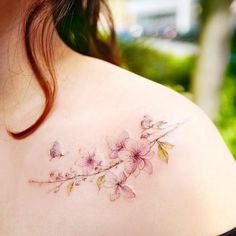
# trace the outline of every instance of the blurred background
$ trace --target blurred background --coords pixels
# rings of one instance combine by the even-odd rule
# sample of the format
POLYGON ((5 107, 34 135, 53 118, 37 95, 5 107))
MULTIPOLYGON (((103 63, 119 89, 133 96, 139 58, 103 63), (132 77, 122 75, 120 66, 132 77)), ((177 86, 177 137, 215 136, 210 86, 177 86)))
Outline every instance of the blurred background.
POLYGON ((122 55, 123 67, 140 75, 169 87, 184 95, 196 103, 204 110, 217 126, 231 151, 236 159, 236 1, 232 0, 123 0, 108 0, 112 10, 117 31, 122 55))

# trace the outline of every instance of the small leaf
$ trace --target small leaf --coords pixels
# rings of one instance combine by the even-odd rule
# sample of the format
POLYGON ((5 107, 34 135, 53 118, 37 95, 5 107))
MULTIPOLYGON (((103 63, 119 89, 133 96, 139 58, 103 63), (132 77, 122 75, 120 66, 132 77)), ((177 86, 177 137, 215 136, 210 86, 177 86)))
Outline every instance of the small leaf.
POLYGON ((105 182, 105 175, 103 175, 99 177, 96 182, 97 185, 99 190, 100 190, 102 186, 105 182))
POLYGON ((161 144, 159 144, 158 147, 158 155, 160 159, 168 163, 168 158, 169 156, 167 151, 165 150, 161 144))
POLYGON ((170 143, 166 142, 161 142, 161 146, 165 149, 170 149, 174 147, 174 145, 170 143))
POLYGON ((69 195, 73 189, 74 185, 74 182, 70 182, 67 186, 67 191, 69 195))

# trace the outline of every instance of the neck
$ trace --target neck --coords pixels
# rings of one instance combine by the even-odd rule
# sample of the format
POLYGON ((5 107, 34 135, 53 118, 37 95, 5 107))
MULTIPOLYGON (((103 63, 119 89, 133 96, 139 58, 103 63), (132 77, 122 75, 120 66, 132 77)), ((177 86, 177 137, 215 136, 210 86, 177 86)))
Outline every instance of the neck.
MULTIPOLYGON (((5 126, 5 123, 18 123, 21 121, 16 119, 22 117, 21 113, 27 111, 31 112, 35 108, 34 116, 37 115, 43 105, 44 100, 40 89, 33 75, 27 60, 25 52, 22 30, 23 19, 27 5, 25 0, 2 0, 0 3, 0 132, 2 127, 5 126)), ((58 61, 68 53, 67 47, 62 42, 56 34, 55 40, 57 51, 55 52, 58 61)))
POLYGON ((3 109, 5 109, 3 106, 3 102, 6 101, 6 102, 10 101, 12 90, 10 84, 14 75, 17 75, 21 73, 21 66, 25 68, 25 65, 19 63, 19 61, 24 61, 23 58, 24 57, 22 49, 23 47, 23 43, 20 30, 21 24, 23 20, 22 13, 24 9, 24 5, 22 0, 18 1, 10 1, 4 0, 0 2, 0 76, 0 121, 2 121, 3 109), (8 91, 6 94, 6 90, 8 91))

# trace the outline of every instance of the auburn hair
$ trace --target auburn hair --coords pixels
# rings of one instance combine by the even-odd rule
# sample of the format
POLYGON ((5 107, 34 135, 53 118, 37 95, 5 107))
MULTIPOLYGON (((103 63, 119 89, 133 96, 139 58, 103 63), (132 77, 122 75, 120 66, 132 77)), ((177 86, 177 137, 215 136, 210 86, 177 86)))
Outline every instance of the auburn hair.
POLYGON ((120 60, 116 37, 111 12, 105 0, 34 0, 29 3, 26 11, 22 29, 24 44, 27 60, 38 83, 44 94, 45 98, 44 108, 41 114, 31 126, 20 132, 8 132, 16 139, 22 139, 28 136, 37 130, 41 124, 45 121, 53 106, 56 95, 56 74, 53 65, 54 58, 53 43, 53 36, 54 30, 57 30, 58 34, 67 45, 76 51, 82 54, 102 59, 117 65, 120 65, 120 60), (101 17, 105 23, 106 31, 100 32, 100 26, 102 26, 101 17))

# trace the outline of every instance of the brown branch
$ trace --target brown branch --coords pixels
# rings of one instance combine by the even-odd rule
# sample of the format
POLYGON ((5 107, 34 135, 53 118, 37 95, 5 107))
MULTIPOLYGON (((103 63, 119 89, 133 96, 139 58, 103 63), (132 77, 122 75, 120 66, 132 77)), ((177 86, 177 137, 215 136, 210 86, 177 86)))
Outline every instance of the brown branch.
POLYGON ((177 129, 178 127, 184 123, 185 123, 186 120, 184 120, 184 121, 176 123, 173 128, 169 129, 168 131, 161 135, 157 138, 150 142, 150 150, 157 142, 158 144, 160 139, 165 137, 166 136, 170 133, 177 129))
POLYGON ((87 178, 90 177, 95 176, 102 173, 112 169, 118 166, 125 161, 121 160, 119 160, 119 162, 117 162, 114 164, 108 167, 90 174, 80 174, 70 177, 64 179, 56 180, 48 180, 44 181, 34 180, 29 180, 29 183, 46 184, 62 183, 75 179, 79 177, 83 177, 87 178))

